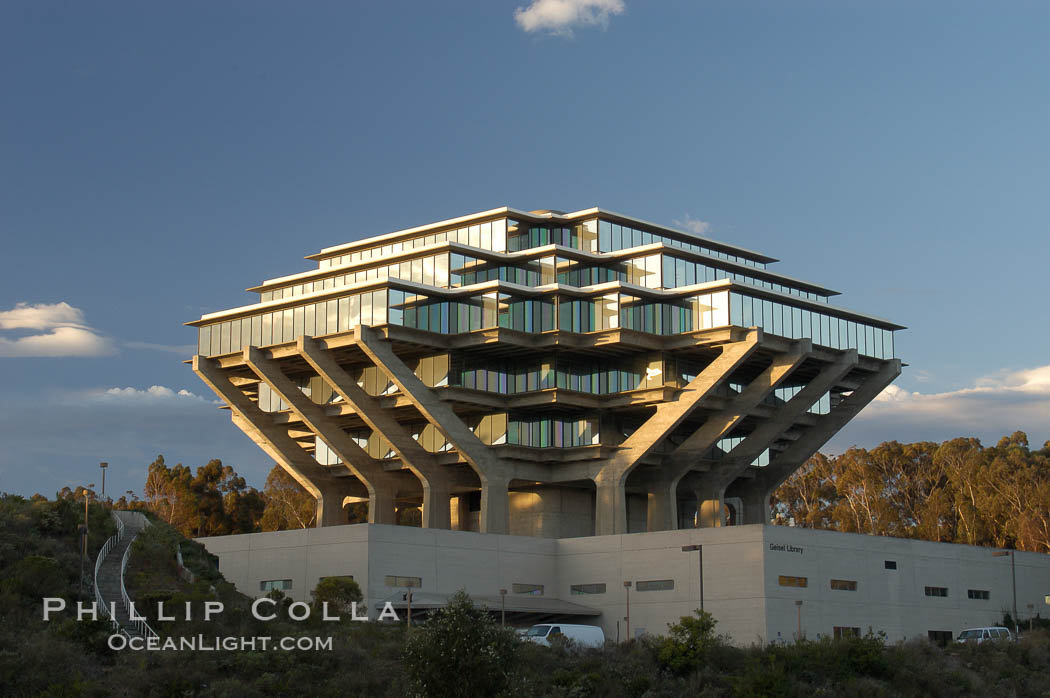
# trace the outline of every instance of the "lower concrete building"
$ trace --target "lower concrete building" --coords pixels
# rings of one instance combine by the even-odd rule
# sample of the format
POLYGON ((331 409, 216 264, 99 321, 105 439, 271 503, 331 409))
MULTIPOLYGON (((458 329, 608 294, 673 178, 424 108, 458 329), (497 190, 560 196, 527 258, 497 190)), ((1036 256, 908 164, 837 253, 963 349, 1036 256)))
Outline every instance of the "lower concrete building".
POLYGON ((717 630, 739 645, 793 640, 799 633, 808 638, 883 631, 891 641, 920 637, 944 641, 964 628, 996 624, 1016 607, 1020 620, 1050 613, 1050 555, 1019 552, 1012 558, 989 548, 756 524, 629 534, 553 539, 372 524, 361 524, 198 539, 218 558, 221 572, 245 594, 258 597, 277 587, 296 600, 308 601, 315 584, 325 576, 351 576, 361 585, 372 619, 387 600, 404 615, 408 589, 413 589, 413 614, 441 605, 460 588, 496 613, 505 608, 509 624, 522 625, 551 621, 600 624, 610 640, 666 632, 667 625, 701 606, 701 563, 703 605, 718 621, 717 630))

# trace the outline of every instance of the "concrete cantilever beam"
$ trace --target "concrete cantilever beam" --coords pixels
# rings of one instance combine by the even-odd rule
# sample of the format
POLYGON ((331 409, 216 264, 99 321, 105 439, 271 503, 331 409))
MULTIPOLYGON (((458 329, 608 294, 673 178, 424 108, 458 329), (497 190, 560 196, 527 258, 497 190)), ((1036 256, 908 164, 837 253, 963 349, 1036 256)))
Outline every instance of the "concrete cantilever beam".
POLYGON ((481 482, 481 499, 480 530, 485 533, 507 533, 509 528, 509 509, 507 489, 514 470, 492 452, 446 403, 442 402, 401 360, 386 342, 379 339, 369 326, 359 325, 354 330, 356 343, 375 365, 385 372, 391 380, 429 422, 442 433, 476 472, 481 482))
POLYGON ((678 518, 676 490, 682 478, 696 466, 696 462, 720 439, 726 435, 799 366, 808 358, 812 351, 812 340, 804 339, 794 342, 788 352, 775 357, 770 366, 752 381, 741 393, 731 400, 722 412, 708 418, 702 426, 685 440, 670 456, 670 462, 656 482, 649 496, 648 531, 673 529, 678 518))
POLYGON ((596 489, 596 502, 595 535, 627 534, 627 522, 625 480, 633 468, 691 414, 704 397, 708 395, 756 350, 761 336, 761 330, 751 330, 742 341, 723 345, 721 354, 671 400, 657 405, 655 413, 623 442, 616 453, 604 463, 594 478, 596 489))
POLYGON ((855 349, 845 351, 834 363, 829 364, 800 391, 783 405, 771 420, 761 423, 739 444, 724 456, 723 462, 713 467, 704 477, 702 490, 697 492, 698 498, 699 520, 702 527, 722 525, 724 492, 727 487, 748 468, 751 463, 829 390, 852 370, 858 364, 858 355, 855 349))
MULTIPOLYGON (((340 426, 324 413, 323 408, 309 400, 306 396, 281 370, 277 363, 265 356, 262 350, 255 347, 246 347, 243 354, 245 364, 285 401, 311 431, 321 439, 366 486, 369 496, 369 523, 395 524, 394 500, 397 488, 396 477, 383 470, 381 462, 371 457, 352 440, 340 426)), ((446 514, 446 528, 448 519, 446 514)))
POLYGON ((901 371, 901 360, 895 359, 886 363, 875 373, 869 377, 831 412, 822 416, 816 424, 808 429, 768 466, 759 469, 754 479, 741 484, 735 494, 744 500, 744 512, 743 523, 769 523, 769 500, 774 490, 811 457, 837 432, 894 381, 901 371))
POLYGON ((368 394, 322 347, 318 341, 302 335, 296 343, 299 353, 324 381, 328 383, 372 430, 380 434, 389 442, 404 464, 420 479, 423 489, 423 527, 434 528, 448 528, 450 518, 451 476, 432 454, 424 449, 412 436, 410 432, 380 406, 378 399, 368 394))
POLYGON ((351 487, 347 477, 338 477, 327 468, 321 465, 281 428, 273 424, 271 416, 263 411, 236 386, 231 382, 226 372, 219 368, 215 361, 199 356, 193 356, 192 369, 213 391, 231 407, 233 422, 305 489, 317 499, 316 523, 318 527, 343 523, 342 502, 351 487))

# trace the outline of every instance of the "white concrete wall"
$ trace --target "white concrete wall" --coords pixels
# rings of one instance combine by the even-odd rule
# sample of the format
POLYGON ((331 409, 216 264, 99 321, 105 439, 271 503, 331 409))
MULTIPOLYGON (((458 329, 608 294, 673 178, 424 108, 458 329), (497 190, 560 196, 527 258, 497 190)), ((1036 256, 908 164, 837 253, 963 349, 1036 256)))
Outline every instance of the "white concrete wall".
MULTIPOLYGON (((473 595, 497 596, 500 588, 512 589, 514 583, 544 585, 544 597, 564 600, 598 609, 607 638, 626 637, 626 594, 622 582, 631 581, 631 633, 665 634, 667 625, 699 607, 698 554, 681 552, 682 545, 704 545, 704 606, 718 620, 716 630, 738 644, 793 639, 798 627, 798 600, 802 601, 802 631, 809 638, 832 633, 835 626, 882 630, 893 640, 927 635, 928 630, 946 630, 956 634, 964 628, 992 624, 1013 606, 1009 557, 992 557, 993 549, 783 527, 757 525, 562 539, 553 539, 361 524, 357 525, 199 539, 220 561, 220 571, 243 592, 258 597, 260 580, 293 579, 292 598, 305 601, 321 576, 353 575, 363 589, 370 608, 399 590, 385 585, 386 575, 421 577, 422 590, 446 594, 462 589, 473 595), (673 579, 673 590, 638 592, 638 581, 673 579), (606 584, 605 594, 572 595, 572 584, 606 584), (779 586, 780 574, 808 578, 806 588, 779 586), (831 590, 830 579, 856 580, 857 591, 831 590), (924 596, 925 586, 948 587, 948 598, 924 596), (968 599, 967 589, 989 590, 990 600, 968 599), (897 570, 885 570, 885 560, 896 560, 897 570)), ((1020 619, 1028 618, 1027 603, 1045 618, 1050 612, 1043 598, 1050 593, 1050 555, 1017 553, 1017 603, 1020 619)))
MULTIPOLYGON (((859 627, 862 632, 884 630, 891 641, 926 636, 930 630, 952 631, 956 636, 963 628, 996 624, 1013 604, 1009 557, 992 557, 993 549, 970 546, 771 526, 765 528, 767 613, 769 637, 792 640, 798 629, 798 610, 794 601, 802 600, 802 631, 810 639, 819 634, 832 634, 834 626, 859 627), (810 584, 804 589, 779 586, 778 575, 805 576, 810 584), (857 592, 831 590, 830 579, 856 580, 857 592), (947 587, 948 597, 926 597, 925 586, 947 587), (968 589, 989 590, 990 600, 968 599, 968 589), (770 544, 783 544, 803 548, 801 553, 770 550, 770 544), (896 560, 897 570, 885 569, 885 560, 896 560)), ((1050 555, 1017 552, 1017 613, 1022 620, 1028 617, 1027 603, 1033 603, 1033 613, 1050 614, 1050 607, 1044 604, 1044 595, 1050 587, 1050 555)))

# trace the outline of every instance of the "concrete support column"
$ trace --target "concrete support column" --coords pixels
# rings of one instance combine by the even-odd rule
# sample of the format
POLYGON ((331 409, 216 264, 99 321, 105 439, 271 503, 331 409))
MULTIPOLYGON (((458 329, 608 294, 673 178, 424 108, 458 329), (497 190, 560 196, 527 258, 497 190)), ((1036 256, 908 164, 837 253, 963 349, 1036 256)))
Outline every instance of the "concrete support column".
POLYGON ((482 481, 481 494, 480 533, 490 533, 507 534, 509 530, 509 503, 508 492, 509 478, 502 478, 489 475, 482 481))
POLYGON ((346 488, 330 483, 319 486, 320 494, 317 500, 315 527, 342 525, 346 523, 346 519, 343 508, 343 501, 346 495, 346 488))
POLYGON ((369 488, 369 499, 368 522, 372 524, 379 524, 396 525, 396 508, 395 504, 396 490, 392 483, 387 485, 374 485, 369 488))
POLYGON ((423 483, 422 528, 451 529, 451 516, 450 501, 451 497, 450 484, 446 479, 431 475, 423 483))
POLYGON ((740 514, 740 523, 745 524, 769 524, 771 519, 770 499, 772 492, 762 483, 750 483, 739 488, 735 495, 740 498, 743 504, 743 510, 740 514))
POLYGON ((648 488, 647 515, 647 531, 675 530, 676 526, 677 514, 677 483, 670 479, 661 479, 652 482, 648 488))
POLYGON ((462 493, 456 497, 455 511, 456 515, 456 526, 455 530, 464 531, 470 531, 471 515, 469 505, 469 495, 462 493))
POLYGON ((595 480, 596 491, 595 508, 595 536, 623 534, 628 533, 627 524, 626 495, 623 477, 616 476, 606 477, 599 475, 595 480))
POLYGON ((697 522, 699 528, 721 527, 726 525, 724 518, 724 510, 725 488, 711 485, 702 485, 695 490, 697 499, 697 522))

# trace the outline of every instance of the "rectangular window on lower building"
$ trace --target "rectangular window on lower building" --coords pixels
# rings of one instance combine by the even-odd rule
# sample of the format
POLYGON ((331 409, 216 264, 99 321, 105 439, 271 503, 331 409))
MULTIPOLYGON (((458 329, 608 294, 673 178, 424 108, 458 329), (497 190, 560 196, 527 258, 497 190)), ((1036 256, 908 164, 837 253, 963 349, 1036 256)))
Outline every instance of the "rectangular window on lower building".
POLYGON ((790 576, 780 575, 778 578, 778 582, 779 586, 792 587, 808 587, 808 577, 790 576))
POLYGON ((942 646, 947 646, 951 644, 953 640, 953 633, 949 630, 928 630, 928 637, 930 641, 942 646))
POLYGON ((834 639, 840 639, 856 637, 860 636, 860 627, 838 626, 833 626, 834 639))
POLYGON ((830 587, 832 590, 853 591, 857 591, 857 581, 852 580, 830 579, 830 587))
POLYGON ((293 583, 291 579, 284 579, 280 580, 265 580, 260 582, 260 591, 267 592, 274 590, 289 591, 292 589, 293 583))
POLYGON ((986 590, 968 589, 968 598, 972 599, 981 600, 989 600, 990 596, 990 592, 986 590))
POLYGON ((327 579, 349 580, 351 581, 355 580, 353 575, 330 575, 328 576, 321 576, 318 581, 323 581, 327 579))
POLYGON ((385 578, 385 585, 389 587, 404 587, 419 588, 422 586, 420 577, 405 576, 387 575, 385 578))
POLYGON ((925 595, 932 597, 948 597, 948 588, 944 587, 939 587, 925 586, 925 595))
POLYGON ((892 570, 897 570, 897 562, 894 560, 885 560, 884 565, 885 569, 892 570))
POLYGON ((637 581, 636 588, 638 592, 656 591, 666 591, 674 589, 674 580, 652 580, 648 581, 637 581))
POLYGON ((602 583, 597 583, 595 584, 586 584, 572 585, 570 589, 572 595, 593 594, 606 594, 606 584, 602 583))
POLYGON ((512 590, 514 594, 539 595, 543 595, 544 589, 544 585, 530 584, 522 584, 516 583, 512 585, 512 590))

